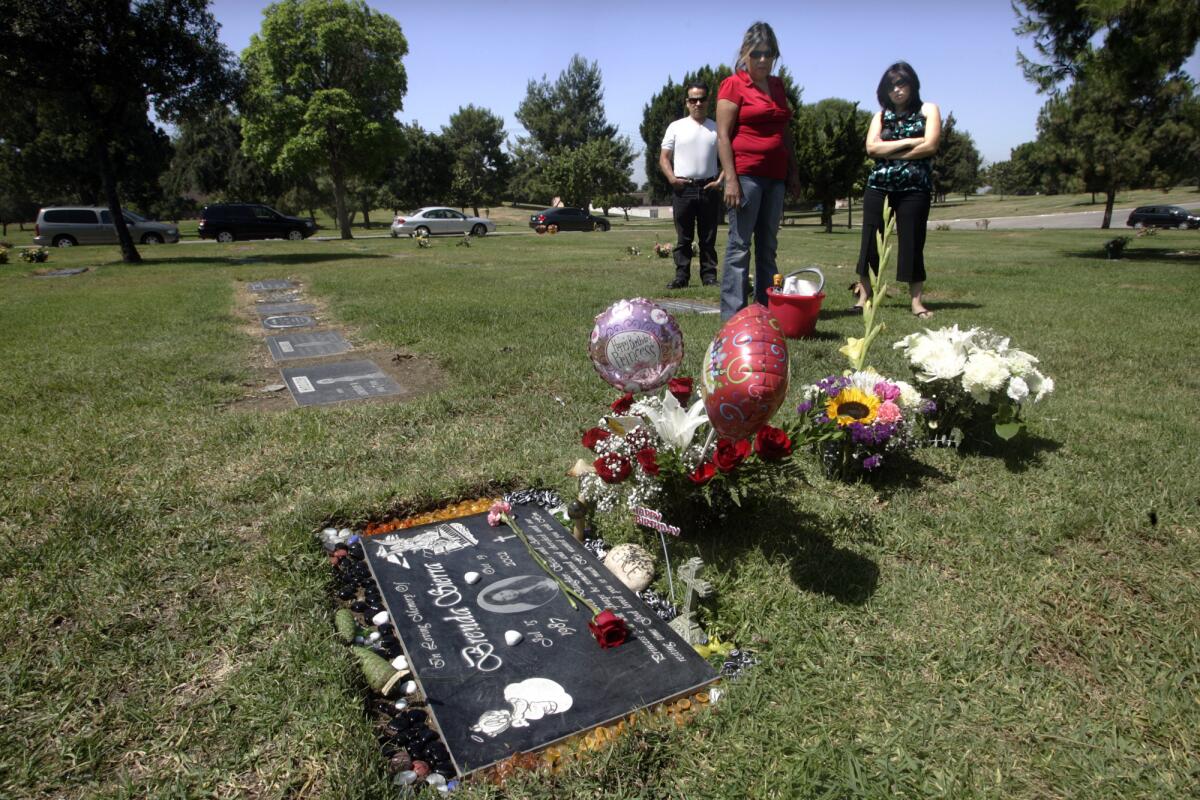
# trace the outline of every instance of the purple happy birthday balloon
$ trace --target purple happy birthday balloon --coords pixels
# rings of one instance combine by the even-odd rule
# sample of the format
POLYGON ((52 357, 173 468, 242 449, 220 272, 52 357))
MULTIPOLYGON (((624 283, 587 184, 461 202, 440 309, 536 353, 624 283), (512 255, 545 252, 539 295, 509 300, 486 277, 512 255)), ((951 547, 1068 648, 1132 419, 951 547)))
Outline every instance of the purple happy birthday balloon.
POLYGON ((648 392, 666 384, 682 360, 684 353, 682 333, 675 319, 661 307, 643 298, 618 301, 596 317, 589 345, 589 355, 598 373, 605 381, 624 392, 648 392))

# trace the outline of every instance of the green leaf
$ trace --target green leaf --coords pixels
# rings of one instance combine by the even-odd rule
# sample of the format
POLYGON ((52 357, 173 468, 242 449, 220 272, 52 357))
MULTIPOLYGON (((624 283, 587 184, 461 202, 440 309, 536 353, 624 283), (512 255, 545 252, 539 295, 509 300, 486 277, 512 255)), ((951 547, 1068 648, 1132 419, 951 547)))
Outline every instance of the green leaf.
POLYGON ((1012 422, 1008 423, 995 424, 995 433, 1003 440, 1008 441, 1019 434, 1024 429, 1024 424, 1017 422, 1012 422))

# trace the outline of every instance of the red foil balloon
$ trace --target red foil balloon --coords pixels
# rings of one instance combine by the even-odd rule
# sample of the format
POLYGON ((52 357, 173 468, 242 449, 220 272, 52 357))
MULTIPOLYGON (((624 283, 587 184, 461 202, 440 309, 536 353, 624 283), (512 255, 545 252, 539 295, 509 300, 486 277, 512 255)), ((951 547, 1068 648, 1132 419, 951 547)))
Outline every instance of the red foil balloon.
POLYGON ((714 429, 723 437, 738 439, 752 436, 772 418, 784 400, 788 388, 789 364, 786 341, 779 329, 779 324, 762 305, 753 303, 736 314, 721 328, 706 352, 702 372, 702 385, 706 412, 714 429))

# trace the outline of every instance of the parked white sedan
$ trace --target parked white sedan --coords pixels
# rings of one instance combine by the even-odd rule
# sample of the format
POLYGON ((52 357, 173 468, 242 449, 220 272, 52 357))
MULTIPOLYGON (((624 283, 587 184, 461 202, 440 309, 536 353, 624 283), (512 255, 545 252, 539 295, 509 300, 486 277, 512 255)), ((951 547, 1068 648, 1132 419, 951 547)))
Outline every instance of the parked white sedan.
POLYGON ((444 207, 423 207, 410 214, 396 216, 391 227, 392 237, 421 235, 422 236, 448 234, 482 236, 495 231, 497 225, 489 219, 466 215, 452 208, 444 207))

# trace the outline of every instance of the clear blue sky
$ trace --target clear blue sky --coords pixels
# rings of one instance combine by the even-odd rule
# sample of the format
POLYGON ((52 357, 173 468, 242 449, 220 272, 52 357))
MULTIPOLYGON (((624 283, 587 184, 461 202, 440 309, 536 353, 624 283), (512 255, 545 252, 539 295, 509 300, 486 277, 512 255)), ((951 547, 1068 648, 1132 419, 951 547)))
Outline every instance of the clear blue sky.
MULTIPOLYGON (((1031 54, 1031 43, 1012 32, 1016 19, 1008 0, 937 0, 830 2, 762 2, 741 8, 739 3, 701 0, 666 2, 520 2, 513 0, 428 2, 379 0, 368 5, 398 20, 410 45, 405 62, 409 88, 399 119, 438 131, 461 105, 475 104, 503 117, 510 140, 524 132, 514 115, 530 79, 556 78, 575 53, 599 65, 603 78, 606 116, 641 150, 644 146, 638 131, 644 106, 670 77, 678 83, 685 73, 706 64, 731 63, 748 24, 760 19, 772 24, 780 43, 781 61, 792 73, 807 104, 832 96, 860 102, 862 109, 877 110, 874 91, 883 69, 896 60, 909 60, 921 77, 923 98, 938 103, 944 115, 953 112, 960 127, 971 134, 986 161, 1005 160, 1013 146, 1034 139, 1037 113, 1044 101, 1024 79, 1016 63, 1017 48, 1031 54)), ((265 0, 214 0, 212 7, 226 45, 239 55, 260 27, 265 0)), ((1200 73, 1200 57, 1193 55, 1186 66, 1193 77, 1200 73)), ((644 181, 641 157, 636 162, 635 180, 644 181)))

